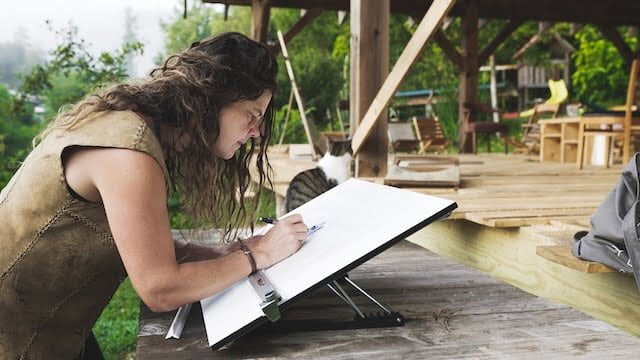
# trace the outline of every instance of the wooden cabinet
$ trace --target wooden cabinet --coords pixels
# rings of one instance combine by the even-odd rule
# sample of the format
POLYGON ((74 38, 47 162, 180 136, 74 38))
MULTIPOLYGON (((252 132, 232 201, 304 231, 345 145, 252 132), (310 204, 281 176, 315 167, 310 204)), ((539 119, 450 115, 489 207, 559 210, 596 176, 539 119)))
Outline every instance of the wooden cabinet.
POLYGON ((559 118, 543 120, 539 120, 540 130, 540 161, 558 161, 563 163, 570 162, 577 162, 578 138, 580 119, 579 117, 566 117, 564 118, 559 118))

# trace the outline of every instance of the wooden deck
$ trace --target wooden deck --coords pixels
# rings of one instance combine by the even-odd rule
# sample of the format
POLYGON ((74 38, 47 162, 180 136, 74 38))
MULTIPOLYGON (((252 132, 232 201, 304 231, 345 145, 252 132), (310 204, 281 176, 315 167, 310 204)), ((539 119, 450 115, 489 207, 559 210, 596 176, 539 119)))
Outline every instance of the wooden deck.
MULTIPOLYGON (((617 181, 622 166, 612 168, 590 167, 580 170, 573 164, 539 163, 535 158, 500 154, 460 157, 461 185, 459 189, 410 189, 456 200, 459 206, 449 219, 432 224, 353 271, 351 277, 394 310, 402 313, 409 319, 404 327, 393 328, 277 334, 251 333, 237 341, 228 349, 213 353, 207 346, 201 316, 195 311, 181 340, 163 340, 173 314, 153 314, 144 308, 141 316, 137 359, 216 358, 330 358, 537 359, 541 356, 552 359, 580 358, 585 359, 635 358, 640 351, 640 296, 632 277, 620 274, 599 264, 584 262, 571 257, 567 250, 576 231, 589 228, 588 218, 617 181)), ((327 291, 320 291, 298 303, 284 314, 289 318, 310 318, 323 314, 337 319, 352 316, 347 307, 327 291)), ((282 197, 291 178, 299 171, 315 166, 314 162, 290 160, 286 154, 273 153, 271 159, 276 176, 276 193, 282 197)))
MULTIPOLYGON (((640 339, 629 335, 614 327, 568 307, 534 296, 458 263, 443 258, 404 240, 351 272, 350 277, 392 310, 401 312, 407 319, 405 326, 390 328, 269 334, 258 330, 243 337, 224 350, 214 351, 208 348, 201 314, 195 306, 181 339, 164 340, 164 336, 174 313, 155 314, 142 307, 136 359, 265 358, 382 359, 535 359, 564 359, 568 358, 599 359, 632 358, 640 352, 640 339)), ((294 305, 285 314, 285 318, 292 319, 324 318, 340 320, 350 318, 353 314, 344 303, 326 289, 321 289, 294 305)), ((354 295, 353 300, 360 305, 366 304, 366 300, 354 295)), ((375 307, 365 306, 365 311, 374 311, 375 307)))
MULTIPOLYGON (((602 265, 575 259, 568 250, 576 231, 589 229, 589 217, 617 182, 623 166, 619 165, 608 169, 600 166, 588 166, 580 171, 575 164, 551 162, 540 163, 537 157, 517 155, 491 154, 459 155, 461 183, 460 189, 426 188, 408 188, 413 191, 427 193, 455 200, 459 207, 448 220, 433 224, 408 239, 413 242, 436 253, 481 271, 535 295, 566 304, 640 337, 640 295, 632 277, 619 274, 602 265)), ((289 181, 298 171, 315 166, 314 162, 290 160, 286 154, 274 152, 271 157, 275 175, 275 190, 278 197, 284 196, 289 181)), ((369 179, 379 182, 383 179, 369 179)))

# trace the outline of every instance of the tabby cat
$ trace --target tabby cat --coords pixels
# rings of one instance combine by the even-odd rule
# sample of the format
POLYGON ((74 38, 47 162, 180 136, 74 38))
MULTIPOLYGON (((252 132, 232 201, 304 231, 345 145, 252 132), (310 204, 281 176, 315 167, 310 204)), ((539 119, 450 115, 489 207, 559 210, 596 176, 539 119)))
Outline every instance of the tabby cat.
POLYGON ((348 179, 351 175, 352 150, 351 145, 351 140, 340 140, 340 141, 328 139, 327 151, 318 163, 317 167, 300 172, 292 179, 287 190, 285 202, 286 212, 289 212, 348 179))

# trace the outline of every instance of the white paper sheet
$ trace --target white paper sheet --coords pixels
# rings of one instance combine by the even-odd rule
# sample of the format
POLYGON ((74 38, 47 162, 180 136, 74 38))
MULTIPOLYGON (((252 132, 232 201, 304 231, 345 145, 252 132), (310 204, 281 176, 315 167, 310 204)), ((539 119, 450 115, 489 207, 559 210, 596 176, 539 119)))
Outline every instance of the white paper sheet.
MULTIPOLYGON (((307 226, 324 223, 323 228, 311 235, 297 253, 264 271, 284 302, 285 302, 368 254, 413 227, 435 215, 454 203, 449 200, 355 179, 350 179, 291 212, 301 214, 307 226)), ((260 300, 247 280, 243 280, 223 292, 202 301, 204 320, 210 347, 264 315, 259 308, 260 300)))

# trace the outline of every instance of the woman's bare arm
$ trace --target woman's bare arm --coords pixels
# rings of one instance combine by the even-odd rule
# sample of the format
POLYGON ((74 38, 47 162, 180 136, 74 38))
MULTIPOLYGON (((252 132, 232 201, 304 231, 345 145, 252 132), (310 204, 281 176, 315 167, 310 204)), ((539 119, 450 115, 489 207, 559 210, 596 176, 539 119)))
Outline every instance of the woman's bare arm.
MULTIPOLYGON (((209 260, 180 263, 176 260, 176 252, 170 230, 166 201, 165 180, 159 164, 150 156, 144 153, 126 149, 86 149, 75 153, 68 163, 67 168, 81 168, 81 177, 85 175, 97 190, 104 205, 111 230, 124 265, 135 288, 142 300, 154 311, 167 311, 178 307, 183 304, 194 302, 221 291, 249 274, 251 267, 246 255, 239 251, 233 251, 224 256, 209 260)), ((289 256, 300 248, 300 243, 306 236, 306 228, 300 216, 293 216, 286 221, 281 221, 262 238, 248 242, 260 269, 267 267, 289 256)))

